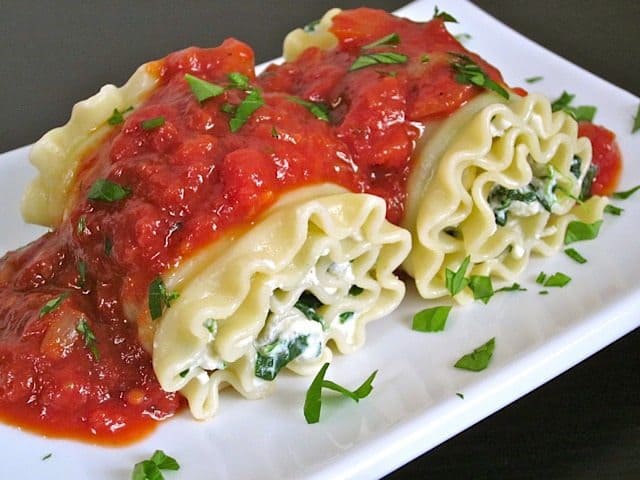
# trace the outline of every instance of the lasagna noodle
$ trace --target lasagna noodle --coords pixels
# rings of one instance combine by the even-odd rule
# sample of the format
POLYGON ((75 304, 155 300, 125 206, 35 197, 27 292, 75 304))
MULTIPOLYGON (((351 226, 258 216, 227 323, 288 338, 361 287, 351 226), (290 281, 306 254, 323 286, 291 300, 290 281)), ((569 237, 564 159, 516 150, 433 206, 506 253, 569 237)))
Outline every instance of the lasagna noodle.
POLYGON ((39 173, 26 189, 22 202, 22 215, 26 222, 56 228, 62 221, 68 209, 76 172, 81 160, 96 147, 113 129, 108 120, 116 108, 121 112, 139 105, 156 86, 158 79, 153 62, 140 66, 123 86, 105 85, 93 96, 74 105, 70 119, 65 125, 54 129, 48 132, 34 144, 30 152, 30 161, 39 173))
MULTIPOLYGON (((413 248, 403 267, 415 279, 420 295, 426 298, 436 298, 448 295, 446 287, 446 269, 456 271, 466 256, 470 257, 469 275, 490 275, 507 282, 516 278, 527 265, 531 252, 550 256, 562 246, 568 224, 574 220, 591 223, 601 218, 606 199, 595 196, 582 203, 576 201, 591 161, 591 145, 588 138, 578 138, 576 121, 563 111, 553 112, 549 102, 544 96, 533 94, 523 97, 512 95, 509 101, 488 93, 477 98, 440 123, 426 126, 426 133, 416 149, 416 164, 409 180, 407 212, 403 225, 413 233, 413 248), (548 211, 540 202, 520 203, 507 211, 503 226, 499 224, 489 199, 497 189, 525 192, 545 182, 554 200, 548 211)), ((467 288, 455 297, 462 302, 471 300, 471 292, 467 288)))
POLYGON ((285 366, 299 374, 314 374, 323 362, 330 361, 333 352, 350 353, 365 342, 365 324, 387 314, 397 307, 404 295, 404 285, 393 273, 410 251, 410 236, 408 232, 385 221, 385 201, 375 196, 351 193, 334 185, 306 186, 286 195, 265 213, 257 223, 248 230, 215 243, 164 277, 168 289, 181 292, 180 299, 158 320, 154 339, 153 358, 154 369, 163 388, 169 391, 180 391, 188 400, 192 414, 199 419, 211 417, 218 409, 218 392, 224 385, 230 385, 247 398, 261 398, 269 393, 275 382, 256 376, 259 351, 284 347, 284 337, 290 342, 297 335, 307 335, 307 346, 302 354, 285 366), (312 293, 323 304, 317 310, 323 322, 306 318, 295 305, 302 295, 312 293))

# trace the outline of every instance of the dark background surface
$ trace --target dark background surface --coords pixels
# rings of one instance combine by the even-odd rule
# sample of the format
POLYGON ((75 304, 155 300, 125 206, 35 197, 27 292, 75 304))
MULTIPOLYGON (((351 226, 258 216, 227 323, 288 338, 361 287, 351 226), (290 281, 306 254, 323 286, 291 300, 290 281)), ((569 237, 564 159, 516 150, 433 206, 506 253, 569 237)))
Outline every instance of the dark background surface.
MULTIPOLYGON (((280 55, 282 37, 290 30, 318 17, 333 5, 347 8, 361 5, 363 1, 265 2, 256 1, 128 2, 30 2, 3 0, 0 9, 0 153, 35 141, 43 132, 66 121, 73 103, 94 94, 103 83, 122 84, 140 63, 190 45, 213 45, 232 35, 254 46, 258 63, 280 55)), ((443 479, 518 479, 522 478, 585 479, 640 479, 640 330, 635 331, 580 365, 390 475, 390 479, 416 478, 443 479)), ((640 1, 498 1, 476 0, 476 4, 533 40, 636 95, 640 95, 640 1)), ((392 11, 406 2, 401 0, 371 0, 363 3, 392 11)), ((441 0, 441 7, 455 14, 456 2, 441 0)), ((628 162, 640 161, 637 157, 624 159, 628 162)))

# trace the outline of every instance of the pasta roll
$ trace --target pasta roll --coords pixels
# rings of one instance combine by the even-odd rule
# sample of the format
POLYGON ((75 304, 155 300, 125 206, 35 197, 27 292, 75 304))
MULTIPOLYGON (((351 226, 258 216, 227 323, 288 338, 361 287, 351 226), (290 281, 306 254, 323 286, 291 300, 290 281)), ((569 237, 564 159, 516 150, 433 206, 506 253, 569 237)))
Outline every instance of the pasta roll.
MULTIPOLYGON (((449 294, 446 288, 446 269, 456 270, 466 257, 470 257, 469 275, 493 275, 505 281, 512 281, 525 267, 532 252, 549 255, 561 248, 568 223, 575 219, 590 223, 600 219, 607 199, 595 196, 583 202, 578 201, 591 161, 591 144, 587 138, 578 138, 576 121, 563 111, 553 112, 549 102, 544 96, 532 94, 522 98, 513 94, 508 102, 490 92, 475 99, 448 118, 436 124, 428 125, 415 153, 416 164, 409 180, 407 210, 403 225, 412 232, 414 243, 411 253, 403 265, 405 269, 415 280, 420 294, 426 298, 438 298, 449 294)), ((462 290, 455 298, 463 303, 471 298, 470 292, 462 290)))
POLYGON ((364 344, 366 323, 390 313, 404 297, 404 285, 393 273, 410 251, 410 234, 386 221, 384 201, 372 195, 351 193, 333 184, 305 187, 287 194, 268 210, 253 227, 206 249, 166 276, 167 288, 181 291, 181 297, 158 322, 154 338, 153 359, 154 369, 163 388, 169 391, 180 391, 188 400, 192 414, 199 420, 213 416, 218 408, 218 390, 228 384, 247 398, 259 398, 268 394, 280 369, 284 367, 301 374, 314 373, 322 363, 331 359, 333 348, 326 343, 330 341, 340 353, 350 353, 364 344))
POLYGON ((325 50, 331 49, 337 45, 338 40, 329 30, 332 24, 332 19, 341 12, 341 9, 333 8, 326 12, 323 16, 317 23, 313 23, 303 28, 298 28, 290 32, 285 38, 283 46, 283 55, 286 61, 294 61, 306 48, 315 47, 325 50))

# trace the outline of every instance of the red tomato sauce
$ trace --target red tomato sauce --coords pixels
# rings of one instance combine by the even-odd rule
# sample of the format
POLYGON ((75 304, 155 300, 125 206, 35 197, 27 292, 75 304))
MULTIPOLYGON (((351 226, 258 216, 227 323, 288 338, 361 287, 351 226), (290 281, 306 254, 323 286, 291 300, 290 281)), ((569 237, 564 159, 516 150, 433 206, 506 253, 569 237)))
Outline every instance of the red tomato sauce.
POLYGON ((360 9, 337 15, 332 28, 340 43, 333 51, 307 50, 294 62, 269 68, 256 79, 253 52, 248 46, 232 38, 212 49, 191 48, 171 54, 149 68, 159 76, 158 86, 82 163, 76 175, 69 214, 57 230, 0 260, 0 419, 51 436, 71 437, 106 444, 124 444, 149 433, 156 421, 174 415, 185 402, 179 394, 164 392, 155 378, 149 352, 152 323, 147 303, 148 289, 154 278, 180 265, 181 261, 230 230, 248 227, 283 194, 303 185, 332 182, 356 192, 370 192, 387 199, 389 220, 398 224, 402 217, 411 158, 422 122, 447 116, 481 91, 477 86, 459 84, 451 67, 452 52, 465 55, 480 66, 495 82, 504 83, 499 72, 460 44, 437 19, 420 25, 376 10, 360 9), (349 70, 360 55, 392 51, 407 57, 407 62, 349 70), (124 198, 112 201, 87 198, 96 181, 105 179, 127 190, 124 198), (185 79, 186 73, 223 87, 220 94, 199 102, 185 79), (257 93, 260 103, 242 125, 231 128, 248 97, 257 93), (402 39, 398 45, 364 46, 394 32, 402 39), (249 80, 246 86, 232 83, 229 73, 241 74, 249 80), (66 295, 50 313, 42 309, 60 295, 66 295), (306 101, 328 113, 326 120, 316 116, 306 101), (144 129, 143 121, 162 119, 156 127, 144 129))
POLYGON ((602 126, 587 122, 579 122, 579 135, 590 139, 592 146, 592 162, 598 169, 591 188, 591 193, 597 195, 610 195, 616 190, 622 169, 622 159, 620 150, 615 137, 614 133, 602 126))

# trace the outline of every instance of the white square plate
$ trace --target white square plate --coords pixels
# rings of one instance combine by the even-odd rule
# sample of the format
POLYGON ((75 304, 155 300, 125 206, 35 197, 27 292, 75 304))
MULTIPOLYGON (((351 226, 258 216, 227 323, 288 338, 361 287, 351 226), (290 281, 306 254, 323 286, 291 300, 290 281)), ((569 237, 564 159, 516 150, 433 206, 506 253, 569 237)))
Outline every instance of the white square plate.
MULTIPOLYGON (((551 259, 535 259, 519 281, 529 291, 496 295, 487 306, 478 303, 453 309, 445 332, 424 335, 410 330, 412 314, 428 305, 411 292, 396 313, 369 326, 366 347, 354 355, 336 357, 326 377, 354 388, 375 369, 379 370, 373 393, 358 405, 347 399, 326 401, 320 424, 306 425, 302 411, 305 393, 311 379, 282 375, 275 395, 263 401, 246 401, 229 391, 222 395, 219 417, 207 423, 195 422, 185 413, 161 425, 152 436, 130 447, 116 449, 44 438, 0 424, 0 441, 4 457, 0 463, 0 478, 129 479, 133 465, 160 448, 180 462, 181 470, 165 477, 195 479, 367 478, 381 476, 440 443, 535 388, 640 325, 640 292, 636 269, 640 262, 637 240, 640 223, 640 194, 619 204, 626 209, 621 217, 607 216, 599 238, 577 247, 590 262, 581 266, 561 254, 551 259), (476 374, 452 368, 457 358, 495 336, 496 349, 489 368, 476 374), (567 273, 574 279, 563 290, 553 289, 548 296, 539 296, 534 280, 540 270, 567 273), (47 461, 40 460, 47 453, 53 453, 47 461), (625 252, 614 256, 609 252, 625 252)), ((630 135, 631 121, 640 100, 538 46, 465 1, 448 6, 460 23, 451 27, 454 32, 472 34, 467 46, 501 69, 509 85, 521 85, 555 98, 566 88, 576 95, 576 103, 598 105, 597 121, 616 132, 626 162, 621 190, 638 183, 640 166, 630 161, 640 150, 640 134, 630 135), (524 78, 544 74, 544 81, 526 86, 524 78)), ((0 223, 3 227, 0 251, 18 248, 44 231, 22 223, 18 206, 24 186, 35 173, 27 162, 27 147, 0 155, 0 223)), ((430 20, 434 9, 433 1, 419 1, 400 9, 399 14, 418 20, 430 20)))

